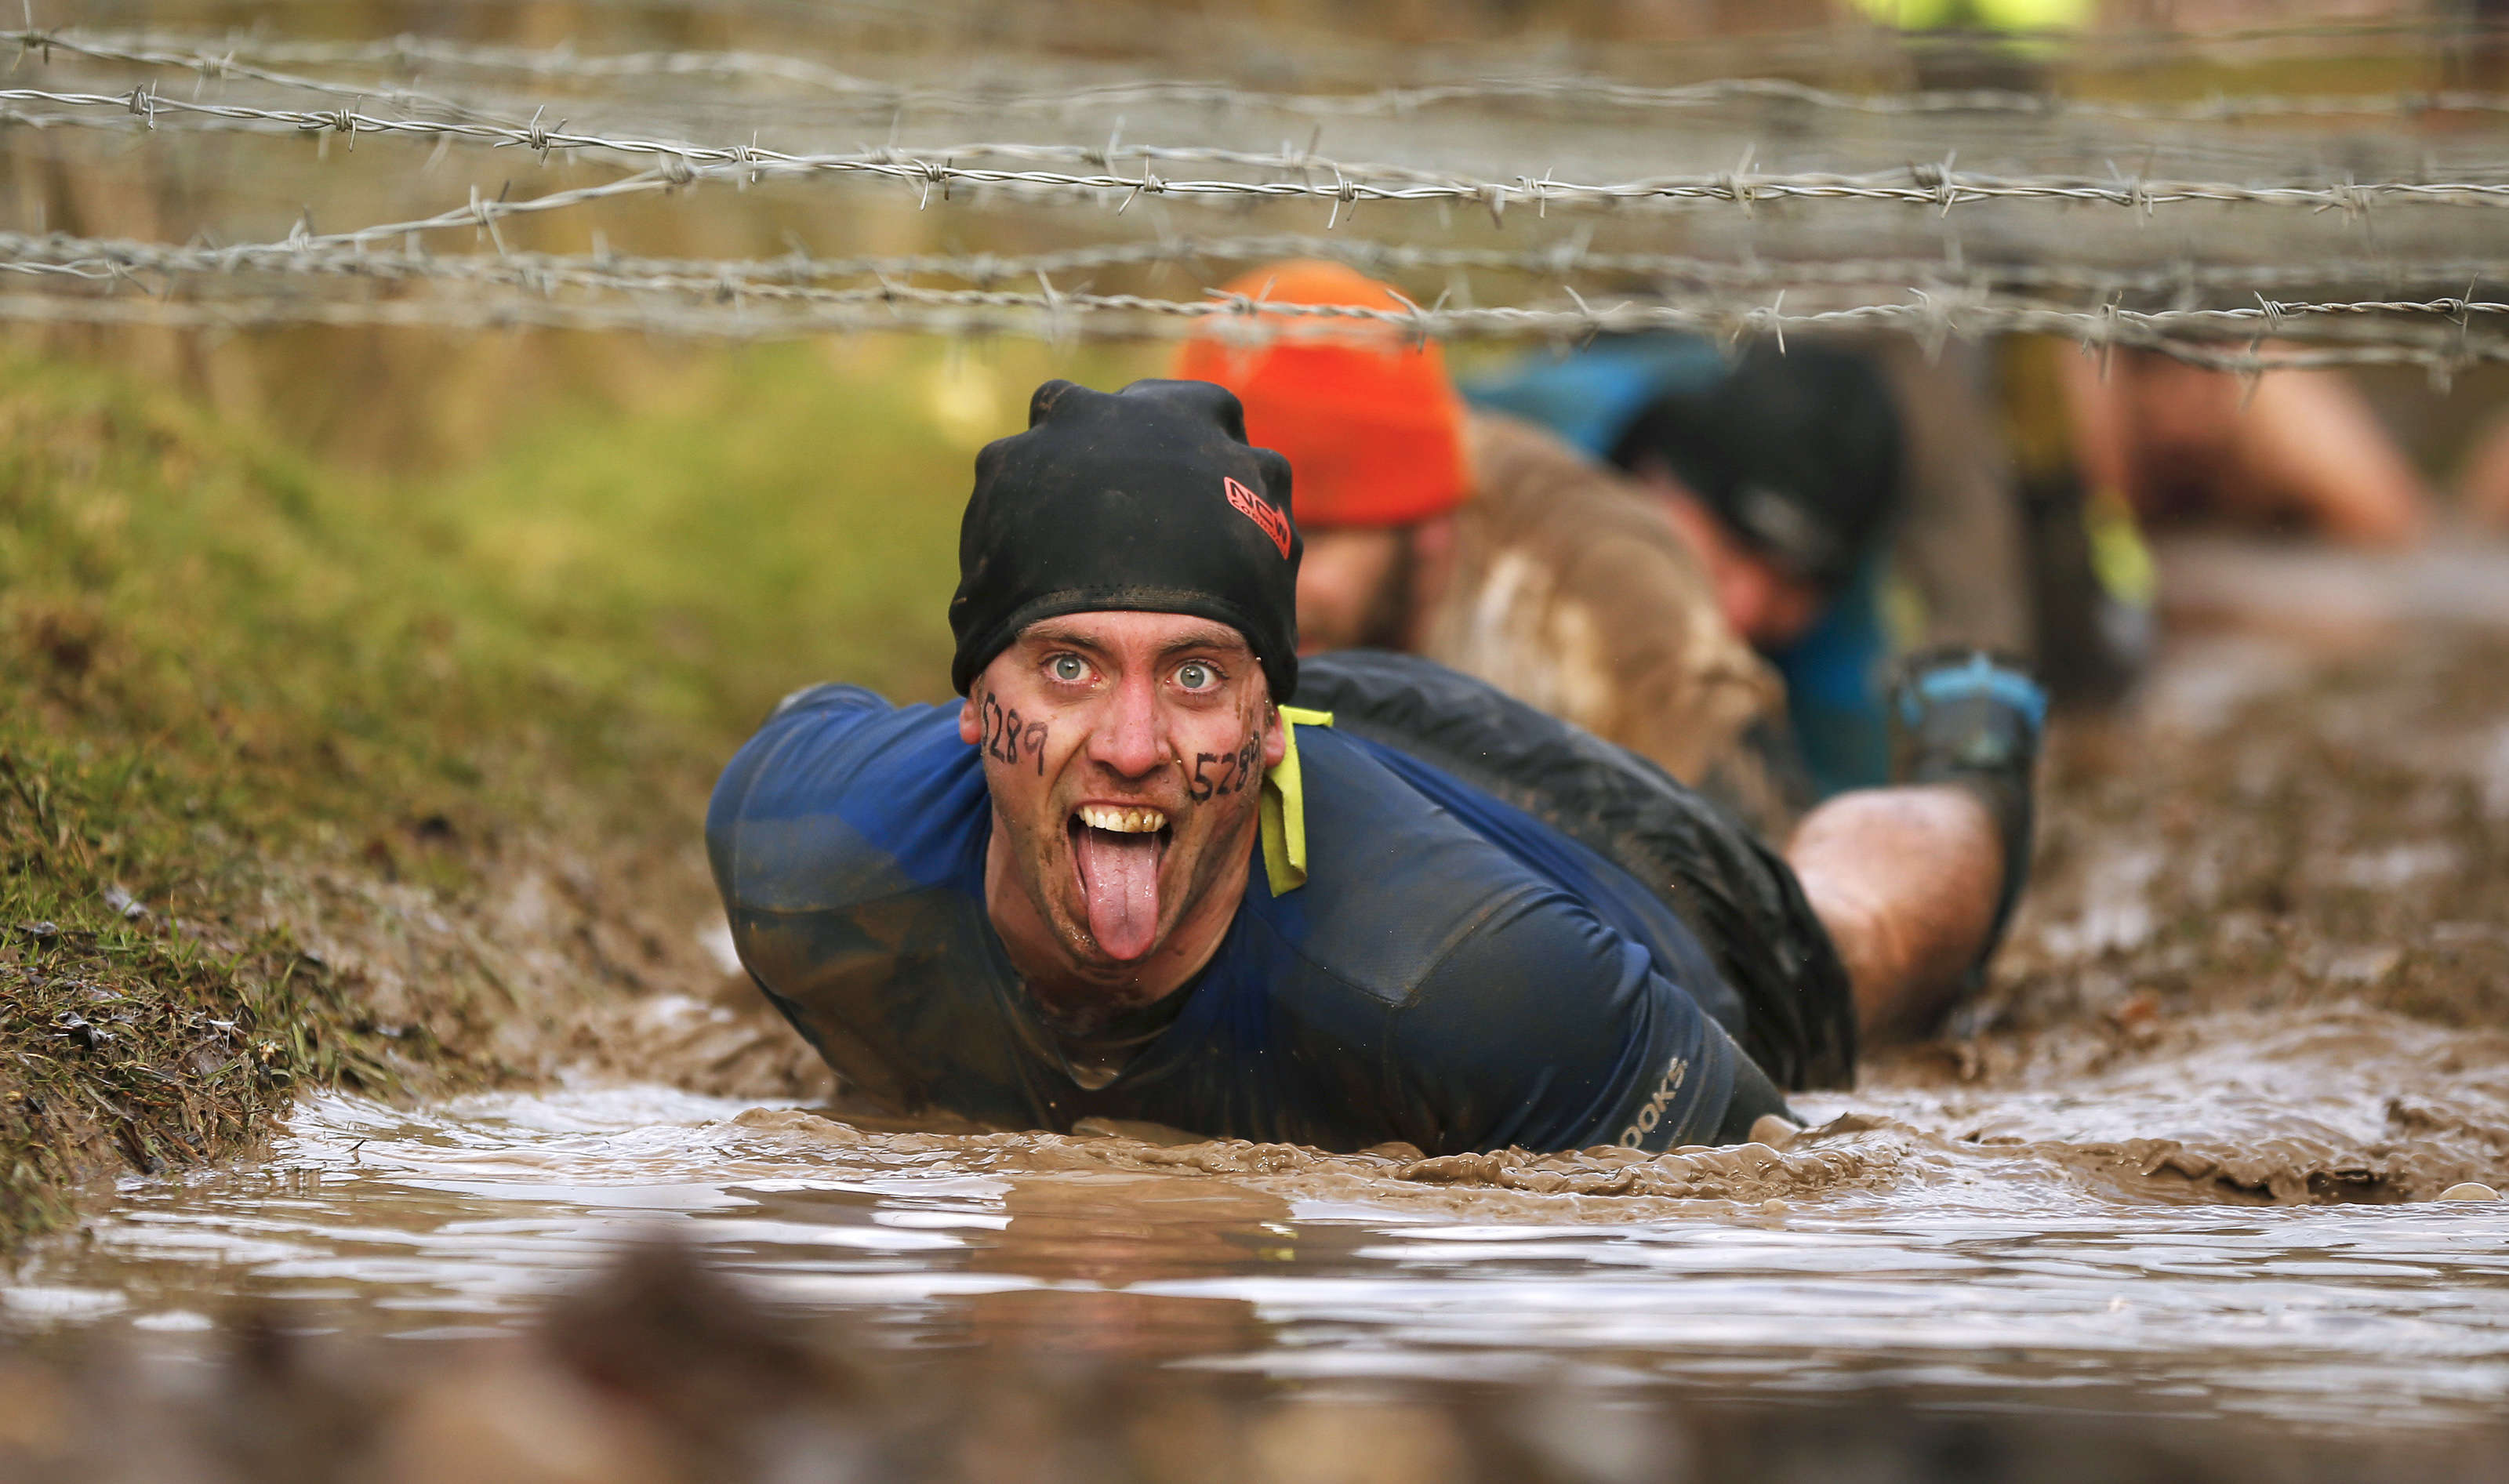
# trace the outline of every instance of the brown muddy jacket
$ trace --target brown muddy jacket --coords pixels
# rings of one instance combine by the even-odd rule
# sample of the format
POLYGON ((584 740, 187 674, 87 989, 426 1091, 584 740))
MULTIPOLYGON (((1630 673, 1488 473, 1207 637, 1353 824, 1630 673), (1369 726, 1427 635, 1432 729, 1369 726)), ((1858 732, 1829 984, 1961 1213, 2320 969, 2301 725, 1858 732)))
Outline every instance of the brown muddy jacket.
POLYGON ((1651 759, 1694 786, 1716 777, 1729 800, 1765 824, 1781 812, 1760 768, 1739 757, 1739 740, 1756 720, 1782 720, 1782 683, 1718 612, 1707 573, 1648 492, 1527 423, 1479 410, 1470 415, 1466 439, 1476 493, 1457 512, 1453 568, 1424 624, 1423 651, 1431 658, 1489 682, 1518 698, 1651 759))

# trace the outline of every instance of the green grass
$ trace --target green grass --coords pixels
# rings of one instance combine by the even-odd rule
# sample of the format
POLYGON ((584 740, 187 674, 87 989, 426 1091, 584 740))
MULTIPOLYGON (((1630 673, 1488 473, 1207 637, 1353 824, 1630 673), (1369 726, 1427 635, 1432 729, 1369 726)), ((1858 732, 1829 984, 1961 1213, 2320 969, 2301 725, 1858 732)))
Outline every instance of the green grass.
POLYGON ((851 341, 689 354, 637 379, 633 396, 564 395, 508 410, 502 444, 468 467, 399 480, 337 470, 265 433, 222 424, 194 401, 95 366, 21 357, 0 361, 0 1242, 67 1219, 83 1176, 209 1159, 243 1146, 296 1088, 313 1082, 391 1094, 421 1073, 435 1087, 495 1075, 494 1064, 417 1027, 383 1025, 259 904, 271 875, 304 865, 381 872, 458 902, 501 836, 552 828, 684 843, 713 772, 778 694, 812 681, 848 678, 913 698, 944 695, 955 529, 977 445, 1021 424, 1027 390, 1054 371, 1111 386, 1142 368, 1112 354, 1065 364, 1025 346, 963 361, 937 345, 851 341))

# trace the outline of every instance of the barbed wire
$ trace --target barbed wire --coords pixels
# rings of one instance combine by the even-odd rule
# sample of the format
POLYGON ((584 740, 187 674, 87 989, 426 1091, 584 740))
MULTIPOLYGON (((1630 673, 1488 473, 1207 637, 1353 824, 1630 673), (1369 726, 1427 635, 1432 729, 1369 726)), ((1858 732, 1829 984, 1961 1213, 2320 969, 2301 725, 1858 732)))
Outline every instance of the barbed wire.
POLYGON ((1119 210, 1144 196, 1192 201, 1313 201, 1332 204, 1331 225, 1362 203, 1480 206, 1498 219, 1510 205, 1604 209, 1620 206, 1859 202, 1949 209, 1962 204, 2019 200, 2122 207, 2150 214, 2160 206, 2201 203, 2341 211, 2356 218, 2380 204, 2509 206, 2509 181, 2348 181, 2304 185, 2249 185, 2221 181, 2060 175, 2007 175, 1959 170, 1949 162, 1860 174, 1735 170, 1592 183, 1520 175, 1502 180, 1334 159, 1289 148, 1271 152, 1120 143, 1103 147, 981 141, 928 150, 881 148, 847 154, 795 154, 753 145, 711 145, 574 132, 558 126, 369 115, 349 107, 330 110, 274 109, 169 97, 146 85, 122 95, 0 89, 0 122, 42 128, 66 126, 243 128, 304 134, 396 135, 526 150, 544 160, 558 151, 662 159, 662 167, 614 184, 662 190, 702 180, 757 181, 815 175, 864 177, 949 196, 954 187, 1077 193, 1117 199, 1119 210), (1230 165, 1276 172, 1280 178, 1257 180, 1162 177, 1152 166, 1179 163, 1230 165), (968 158, 1095 166, 1092 172, 961 165, 968 158), (17 107, 29 101, 81 110, 47 116, 17 107))
MULTIPOLYGON (((1664 253, 1614 253, 1574 239, 1535 248, 1460 248, 1283 233, 1099 243, 1037 253, 948 253, 815 258, 800 251, 776 258, 672 258, 606 253, 502 253, 498 256, 443 256, 302 236, 270 243, 192 245, 0 231, 0 272, 94 280, 276 273, 385 281, 447 280, 546 290, 560 285, 731 298, 852 278, 953 278, 981 286, 1126 268, 1332 258, 1380 275, 1475 268, 1554 280, 1596 275, 1714 288, 1840 289, 1964 285, 1978 291, 2062 291, 2108 300, 2137 293, 2197 293, 2208 288, 2261 298, 2270 288, 2336 283, 2461 285, 2461 294, 2288 306, 2288 314, 2457 314, 2481 283, 2509 283, 2509 258, 2460 258, 2414 263, 2358 258, 2281 266, 2188 263, 2132 271, 1955 258, 1849 258, 1845 261, 1723 261, 1664 253)), ((2228 306, 2222 314, 2257 314, 2246 306, 2228 306)))
POLYGON ((169 276, 280 273, 398 280, 487 280, 524 285, 584 273, 663 278, 720 293, 853 278, 947 278, 982 286, 1111 269, 1186 267, 1325 257, 1381 275, 1466 270, 1506 273, 1555 280, 1591 276, 1728 288, 1823 288, 1944 282, 2075 293, 2096 297, 2228 290, 2239 294, 2346 283, 2461 287, 2509 282, 2509 259, 2328 259, 2305 263, 2206 264, 2190 261, 2133 270, 1946 255, 1827 260, 1712 259, 1690 255, 1596 249, 1582 236, 1522 249, 1464 247, 1313 235, 1175 236, 1035 252, 814 256, 799 250, 770 259, 511 252, 492 257, 374 249, 359 241, 314 238, 220 245, 0 232, 0 271, 106 279, 151 273, 169 276))
POLYGON ((2509 93, 2475 90, 2398 90, 2379 93, 2215 94, 2185 102, 2138 102, 1994 89, 1852 93, 1779 78, 1726 78, 1658 88, 1592 76, 1491 77, 1343 94, 1278 92, 1205 81, 1155 79, 1041 90, 944 90, 899 87, 799 58, 745 52, 582 55, 574 51, 459 44, 404 36, 365 43, 289 44, 238 35, 219 45, 171 34, 0 29, 0 43, 40 54, 58 51, 90 59, 190 70, 207 79, 236 77, 347 96, 408 98, 450 110, 463 104, 384 85, 343 84, 276 71, 268 64, 431 66, 574 82, 687 77, 769 81, 798 85, 880 111, 913 108, 964 113, 1053 113, 1153 103, 1262 111, 1309 118, 1398 117, 1454 103, 1564 102, 1641 110, 1697 110, 1742 102, 1766 102, 1870 115, 1995 114, 2183 125, 2266 118, 2415 117, 2431 113, 2509 113, 2509 93))
MULTIPOLYGON (((1466 338, 1525 334, 1767 323, 1779 332, 1855 324, 1929 334, 2020 328, 2110 343, 2121 333, 2137 345, 2220 338, 2376 344, 2450 355, 2449 332, 2407 329, 2377 320, 2451 320, 2461 343, 2473 318, 2509 314, 2509 304, 2473 297, 2472 284, 2500 277, 2501 264, 2429 265, 2469 285, 2464 293, 2423 298, 2277 301, 2261 293, 2264 272, 2214 267, 2104 277, 2017 265, 2013 281, 1999 282, 1993 264, 1962 274, 1956 261, 1908 259, 1803 265, 1727 264, 1638 254, 1597 254, 1598 262, 1674 264, 1698 274, 1702 288, 1775 287, 1771 303, 1690 293, 1671 306, 1623 306, 1632 323, 1541 318, 1570 312, 1464 308, 1377 316, 1412 335, 1466 338), (2186 289, 2198 280, 2255 290, 2256 305, 2136 311, 2119 302, 2128 287, 2186 289), (1879 288, 1891 298, 1779 317, 1786 291, 1804 288, 1879 288), (2089 311, 2012 295, 2011 289, 2044 288, 2059 280, 2105 290, 2111 302, 2089 311), (1768 277, 1772 269, 1813 271, 1791 278, 1768 277)), ((1009 258, 991 256, 737 260, 506 253, 442 257, 416 251, 374 251, 356 233, 325 239, 301 233, 284 241, 216 247, 0 233, 0 272, 113 282, 154 276, 194 293, 272 292, 236 284, 239 275, 326 276, 391 283, 429 282, 505 289, 547 299, 563 290, 810 312, 1006 310, 1202 320, 1225 314, 1226 300, 1182 301, 1141 295, 1056 291, 1048 275, 1121 264, 1281 257, 1303 249, 1359 247, 1348 241, 1282 236, 1112 244, 1009 258), (990 284, 1034 277, 1041 294, 938 289, 895 280, 938 274, 990 284), (870 277, 874 284, 827 288, 828 278, 870 277)), ((1502 265, 1563 279, 1591 250, 1574 241, 1526 254, 1372 243, 1373 251, 1344 252, 1382 272, 1396 264, 1502 265)), ((1272 316, 1348 318, 1334 311, 1275 308, 1272 316)), ((2291 278, 2322 282, 2331 265, 2280 270, 2291 278)))
MULTIPOLYGON (((647 259, 630 266, 601 260, 473 256, 452 259, 398 254, 289 253, 281 248, 243 261, 265 272, 332 274, 389 280, 432 279, 552 293, 560 289, 811 305, 898 304, 1105 311, 1205 318, 1228 312, 1226 304, 1084 291, 1034 295, 985 289, 949 289, 888 281, 846 289, 783 280, 773 262, 747 264, 748 272, 721 263, 647 259)), ((2509 303, 2452 296, 2425 300, 2262 301, 2256 306, 2138 311, 2116 306, 2089 313, 2033 304, 2013 307, 2072 314, 2074 328, 2116 320, 2163 333, 2200 329, 2249 335, 2261 320, 2275 335, 2302 333, 2309 317, 2435 316, 2450 318, 2509 314, 2509 303)), ((56 263, 28 257, 0 257, 0 271, 58 274, 104 282, 146 270, 172 275, 234 274, 239 261, 224 250, 169 249, 56 263)), ((1427 319, 1404 311, 1361 315, 1430 336, 1483 329, 1481 315, 1511 315, 1507 307, 1469 307, 1427 319)), ((1854 305, 1823 314, 1887 318, 1931 313, 1924 304, 1854 305)), ((1264 312, 1290 317, 1354 318, 1329 308, 1284 305, 1264 312)), ((1692 309, 1711 318, 1746 317, 1760 307, 1697 309, 1692 309)), ((1982 286, 1966 290, 1971 309, 2002 309, 1982 286)), ((1901 292, 1918 297, 1963 289, 1939 282, 1901 292)))
MULTIPOLYGON (((753 53, 599 56, 399 40, 338 47, 238 39, 223 52, 145 34, 27 30, 0 34, 50 61, 52 53, 318 94, 337 106, 285 107, 167 94, 153 79, 125 93, 0 89, 0 125, 156 131, 228 130, 357 141, 364 134, 600 162, 629 173, 514 200, 503 192, 431 214, 320 234, 308 207, 285 240, 230 245, 0 233, 0 272, 60 288, 0 295, 0 318, 245 330, 293 324, 603 330, 746 339, 901 329, 955 335, 1152 340, 1203 333, 1233 341, 1345 335, 1567 343, 1618 332, 1678 329, 1727 338, 1887 329, 1935 345, 1952 336, 2050 335, 2238 372, 2329 365, 2417 365, 2441 383, 2464 367, 2509 359, 2508 298, 2478 295, 2480 285, 2509 281, 2509 257, 2095 266, 2077 261, 1964 261, 1961 255, 1762 261, 1594 249, 1589 236, 1517 249, 1278 233, 1095 243, 1044 252, 729 259, 511 251, 501 222, 707 183, 856 178, 934 195, 1068 199, 1127 209, 1143 197, 1213 204, 1325 204, 1329 231, 1361 204, 1580 211, 1857 203, 1937 209, 2008 202, 2124 207, 2147 217, 2175 204, 2273 205, 2364 218, 2381 204, 2509 206, 2509 172, 2465 167, 2452 179, 2236 181, 1956 170, 1953 160, 1859 173, 1733 170, 1597 182, 1346 160, 1286 145, 1275 151, 1123 142, 1120 122, 1105 145, 1001 141, 816 153, 571 128, 431 93, 304 76, 279 64, 346 65, 349 52, 398 65, 551 66, 573 80, 633 81, 648 66, 694 74, 729 59, 863 98, 949 100, 991 111, 1143 101, 1406 113, 1449 103, 1579 98, 1617 108, 1686 108, 1746 99, 1872 113, 2071 115, 2080 102, 2015 93, 1849 93, 1777 79, 1729 79, 1665 90, 1572 78, 1502 78, 1341 95, 1249 92, 1217 84, 1150 80, 1062 92, 920 92, 753 53), (1077 273, 1296 257, 1332 257, 1381 275, 1445 273, 1448 292, 1397 311, 1057 288, 1077 273), (1553 281, 1571 303, 1474 305, 1466 273, 1504 272, 1553 281), (495 251, 434 255, 423 240, 468 228, 495 251), (1647 283, 1644 299, 1594 308, 1606 283, 1647 283)), ((2179 124, 2255 115, 2188 110, 2291 104, 2355 114, 2362 99, 2325 96, 2095 106, 2117 116, 2179 124)), ((2509 113, 2509 93, 2387 94, 2421 106, 2509 113)))
POLYGON ((1580 341, 1606 334, 1671 329, 1733 338, 1853 330, 1896 330, 1937 347, 1948 338, 2017 334, 2059 336, 2092 347, 2149 350, 2196 365, 2238 371, 2339 365, 2419 365, 2440 379, 2470 365, 2509 359, 2509 338, 2472 333, 2472 317, 2509 315, 2509 303, 2460 300, 2296 304, 2266 303, 2239 310, 2136 312, 2113 306, 2094 312, 1995 302, 1982 295, 1912 290, 1915 301, 1788 313, 1781 303, 1627 303, 1598 308, 1579 300, 1576 308, 1412 306, 1403 310, 1323 305, 1270 305, 1254 296, 1217 291, 1198 301, 1055 290, 1049 281, 1034 292, 884 284, 850 291, 783 284, 706 303, 618 305, 556 299, 543 292, 496 298, 351 299, 259 294, 238 302, 107 294, 0 294, 0 317, 243 329, 291 324, 631 329, 677 336, 756 339, 883 329, 980 335, 1151 340, 1204 333, 1231 343, 1394 334, 1407 339, 1580 341), (2381 332, 2375 340, 2299 349, 2266 345, 2305 331, 2308 316, 2397 314, 2444 317, 2453 322, 2439 333, 2381 332), (2242 351, 2192 342, 2195 333, 2246 341, 2242 351))
POLYGON ((56 51, 88 59, 192 71, 204 82, 244 79, 277 87, 360 100, 382 101, 434 109, 457 117, 474 113, 470 106, 448 96, 383 83, 342 83, 275 70, 239 57, 235 45, 212 53, 183 40, 158 44, 139 36, 85 36, 76 32, 27 30, 0 31, 0 45, 16 45, 18 60, 32 53, 50 64, 56 51))

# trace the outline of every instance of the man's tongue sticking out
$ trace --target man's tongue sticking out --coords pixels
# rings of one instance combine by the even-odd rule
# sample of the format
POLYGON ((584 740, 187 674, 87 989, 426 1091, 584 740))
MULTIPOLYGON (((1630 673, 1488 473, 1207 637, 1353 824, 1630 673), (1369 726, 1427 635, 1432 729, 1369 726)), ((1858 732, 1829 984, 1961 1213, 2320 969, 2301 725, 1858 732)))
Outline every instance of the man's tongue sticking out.
POLYGON ((1164 829, 1116 831, 1074 822, 1074 853, 1091 934, 1101 949, 1118 961, 1131 961, 1147 953, 1155 941, 1160 911, 1158 873, 1165 836, 1164 829))

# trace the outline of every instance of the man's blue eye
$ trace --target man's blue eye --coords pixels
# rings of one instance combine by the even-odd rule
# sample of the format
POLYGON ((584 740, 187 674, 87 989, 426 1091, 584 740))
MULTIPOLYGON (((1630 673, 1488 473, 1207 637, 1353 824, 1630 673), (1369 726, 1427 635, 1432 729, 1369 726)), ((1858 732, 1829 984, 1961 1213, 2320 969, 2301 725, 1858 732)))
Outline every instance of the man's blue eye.
POLYGON ((1201 689, 1213 682, 1214 675, 1210 667, 1198 662, 1189 662, 1180 668, 1177 678, 1180 685, 1188 689, 1201 689))
POLYGON ((1063 655, 1055 658, 1051 663, 1052 672, 1056 679, 1068 683, 1080 681, 1085 676, 1085 666, 1076 656, 1063 655))

